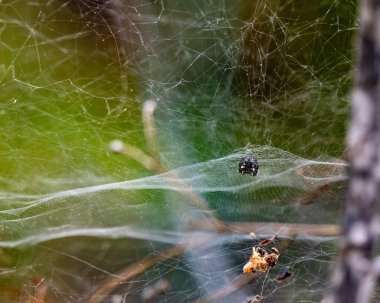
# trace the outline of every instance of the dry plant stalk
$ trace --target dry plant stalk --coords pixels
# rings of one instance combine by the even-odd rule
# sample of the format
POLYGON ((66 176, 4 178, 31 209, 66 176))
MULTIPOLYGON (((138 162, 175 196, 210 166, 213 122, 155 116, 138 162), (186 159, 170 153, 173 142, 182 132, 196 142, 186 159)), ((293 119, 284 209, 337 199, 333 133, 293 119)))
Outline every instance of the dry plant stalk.
MULTIPOLYGON (((112 152, 123 154, 132 158, 140 163, 146 168, 156 173, 160 173, 162 177, 180 193, 187 198, 198 208, 206 212, 209 216, 208 223, 214 230, 227 229, 226 224, 214 217, 207 205, 206 201, 196 193, 192 189, 187 183, 174 173, 169 171, 157 158, 148 155, 138 148, 134 146, 118 140, 110 142, 110 148, 112 152)), ((115 276, 110 277, 101 282, 95 289, 87 303, 96 303, 100 302, 110 293, 119 286, 121 282, 124 282, 142 273, 157 263, 162 262, 170 258, 179 256, 187 249, 196 247, 211 240, 207 237, 195 241, 177 245, 167 249, 158 255, 154 255, 145 259, 139 261, 128 266, 123 269, 115 276)), ((153 155, 158 155, 159 151, 156 139, 156 131, 154 119, 154 114, 156 107, 156 101, 149 100, 144 103, 142 116, 144 127, 144 132, 148 147, 153 155)))
MULTIPOLYGON (((304 224, 282 223, 258 222, 232 222, 217 231, 221 232, 233 232, 245 234, 253 233, 260 234, 275 234, 279 236, 288 237, 290 236, 293 237, 296 235, 314 236, 329 237, 336 237, 340 235, 340 226, 332 224, 304 224)), ((190 224, 190 228, 206 230, 210 228, 208 222, 204 220, 193 220, 190 224)))
POLYGON ((204 237, 191 241, 171 247, 161 252, 131 264, 123 269, 118 273, 105 279, 95 290, 92 294, 87 303, 99 303, 103 301, 107 295, 108 295, 118 287, 120 286, 122 282, 125 282, 130 280, 141 274, 156 264, 172 258, 177 257, 187 251, 206 243, 210 241, 210 237, 204 237))

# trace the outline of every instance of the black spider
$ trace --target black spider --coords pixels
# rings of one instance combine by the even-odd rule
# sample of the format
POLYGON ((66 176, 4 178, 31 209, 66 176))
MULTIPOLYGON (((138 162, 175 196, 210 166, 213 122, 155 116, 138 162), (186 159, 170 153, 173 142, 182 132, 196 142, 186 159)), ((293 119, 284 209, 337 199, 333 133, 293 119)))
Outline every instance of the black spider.
POLYGON ((252 176, 256 176, 258 173, 259 169, 259 165, 257 159, 252 156, 244 156, 239 163, 239 173, 244 174, 249 174, 252 176))

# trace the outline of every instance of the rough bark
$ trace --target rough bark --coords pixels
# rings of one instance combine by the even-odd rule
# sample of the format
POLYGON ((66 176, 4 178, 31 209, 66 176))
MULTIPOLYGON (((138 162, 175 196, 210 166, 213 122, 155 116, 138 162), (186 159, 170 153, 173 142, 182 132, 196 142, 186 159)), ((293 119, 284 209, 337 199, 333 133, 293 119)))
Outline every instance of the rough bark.
POLYGON ((376 269, 378 267, 373 256, 374 252, 375 238, 378 234, 379 228, 380 178, 380 0, 362 0, 360 14, 359 53, 354 90, 352 94, 352 116, 347 140, 349 157, 351 164, 349 174, 349 181, 343 220, 342 236, 339 255, 333 276, 330 292, 323 302, 327 303, 362 303, 369 302, 375 285, 378 273, 376 269))

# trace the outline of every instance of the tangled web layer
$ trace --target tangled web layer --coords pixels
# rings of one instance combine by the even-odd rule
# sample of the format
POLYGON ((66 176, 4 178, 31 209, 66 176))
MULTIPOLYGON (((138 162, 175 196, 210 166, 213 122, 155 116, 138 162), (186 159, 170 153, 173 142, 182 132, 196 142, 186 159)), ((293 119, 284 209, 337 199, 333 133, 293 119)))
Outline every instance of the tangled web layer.
MULTIPOLYGON (((61 268, 60 261, 56 261, 56 270, 63 270, 58 281, 52 277, 48 280, 57 296, 66 301, 66 292, 86 294, 98 284, 89 302, 100 302, 105 298, 111 302, 122 302, 127 295, 132 302, 149 301, 150 296, 173 302, 189 302, 201 297, 207 302, 217 300, 228 302, 239 300, 243 302, 256 294, 276 300, 281 297, 290 298, 296 302, 303 299, 303 291, 312 285, 316 290, 315 294, 307 293, 311 301, 320 296, 325 285, 329 266, 325 264, 334 253, 337 230, 329 234, 308 231, 302 228, 302 223, 337 223, 340 197, 338 188, 344 184, 347 164, 341 161, 322 161, 308 160, 269 146, 258 146, 245 148, 221 158, 182 167, 157 175, 128 181, 104 184, 41 195, 24 196, 10 193, 2 193, 3 204, 0 214, 3 234, 0 245, 5 248, 37 247, 38 255, 53 254, 57 258, 79 264, 97 278, 93 280, 82 279, 80 289, 67 280, 70 275, 81 275, 74 264, 65 269, 61 268), (280 242, 274 244, 283 251, 279 264, 268 273, 257 276, 252 283, 252 277, 242 275, 242 265, 248 260, 254 243, 277 232, 280 242), (243 155, 253 154, 259 159, 260 167, 259 175, 255 177, 238 174, 238 163, 243 155), (232 224, 221 236, 212 223, 216 217, 232 224), (135 246, 137 256, 128 248, 125 254, 114 256, 115 240, 122 247, 135 246), (285 271, 291 271, 293 276, 282 284, 275 279, 285 271), (70 242, 69 251, 56 249, 72 237, 84 240, 70 242), (76 255, 83 250, 97 252, 93 258, 76 255), (99 292, 106 284, 102 279, 114 281, 118 286, 107 286, 105 293, 99 292), (134 259, 141 277, 131 274, 134 259), (242 228, 241 221, 262 221, 242 228), (100 252, 95 239, 100 239, 104 246, 100 252), (258 238, 254 239, 248 235, 249 231, 255 231, 258 238), (278 222, 277 226, 269 228, 266 222, 278 222), (149 258, 159 258, 154 264, 149 264, 149 258), (174 252, 164 249, 169 245, 174 246, 174 252), (200 201, 206 205, 194 204, 194 197, 200 201), (289 231, 289 223, 299 229, 289 231), (138 260, 139 254, 146 255, 146 259, 138 260), (111 273, 124 268, 124 272, 111 273), (319 275, 308 272, 317 270, 319 275), (147 252, 146 242, 150 247, 147 252), (166 288, 161 290, 162 283, 166 288), (109 258, 114 258, 110 264, 109 258)), ((46 270, 33 266, 40 276, 46 270)))
POLYGON ((172 235, 169 230, 182 230, 181 222, 192 214, 198 206, 186 194, 191 192, 203 199, 206 204, 202 206, 216 211, 216 216, 231 221, 254 221, 306 223, 316 222, 334 223, 339 208, 338 193, 329 191, 326 187, 341 186, 346 178, 346 163, 339 161, 317 161, 304 159, 282 150, 267 146, 261 146, 245 149, 227 156, 201 163, 180 167, 167 173, 128 181, 104 184, 36 196, 31 195, 25 196, 9 193, 2 193, 1 220, 5 233, 0 244, 11 247, 23 244, 33 244, 56 238, 78 235, 94 235, 113 238, 123 236, 140 237, 172 243, 175 239, 169 240, 172 235), (259 159, 260 167, 259 175, 255 177, 238 174, 238 161, 246 154, 253 154, 259 159), (331 198, 323 198, 322 206, 317 204, 319 196, 327 193, 331 198), (331 199, 334 205, 326 211, 326 201, 331 199), (166 216, 168 222, 162 222, 161 214, 171 214, 166 216), (309 208, 309 204, 313 204, 313 213, 309 209, 303 213, 303 208, 309 208))

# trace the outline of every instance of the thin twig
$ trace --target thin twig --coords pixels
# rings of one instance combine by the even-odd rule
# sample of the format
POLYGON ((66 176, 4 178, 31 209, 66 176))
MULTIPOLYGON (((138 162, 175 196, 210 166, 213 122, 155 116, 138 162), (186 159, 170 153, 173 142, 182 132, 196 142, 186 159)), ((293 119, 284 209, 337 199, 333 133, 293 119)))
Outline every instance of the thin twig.
POLYGON ((296 202, 296 206, 301 206, 310 204, 315 203, 317 199, 321 196, 321 194, 330 190, 331 188, 331 184, 329 183, 324 183, 322 184, 317 186, 313 186, 303 195, 299 198, 298 198, 296 202))
MULTIPOLYGON (((114 275, 107 278, 98 285, 87 303, 99 303, 109 294, 118 287, 122 282, 126 282, 134 278, 158 263, 163 262, 168 259, 177 257, 186 251, 202 245, 210 241, 211 237, 204 237, 197 240, 177 245, 154 255, 129 265, 119 272, 114 275)), ((262 223, 233 223, 229 225, 232 230, 248 234, 251 230, 257 233, 270 234, 276 234, 280 236, 289 236, 296 237, 296 235, 315 236, 339 236, 339 226, 335 225, 291 224, 262 223)), ((251 281, 255 277, 251 275, 243 275, 236 279, 229 287, 221 289, 209 296, 197 302, 212 302, 224 297, 232 293, 251 281)), ((206 221, 200 222, 198 227, 210 227, 210 223, 206 221)), ((226 229, 220 229, 220 231, 226 232, 226 229)), ((281 246, 280 250, 285 249, 281 246)))
POLYGON ((147 169, 151 171, 158 172, 164 172, 164 169, 159 162, 154 158, 150 156, 145 153, 140 149, 135 146, 129 144, 121 141, 119 140, 113 140, 110 144, 110 149, 113 153, 117 153, 122 154, 129 157, 133 159, 139 163, 147 169))
MULTIPOLYGON (((247 234, 251 233, 262 234, 275 234, 286 237, 294 235, 314 236, 327 237, 336 237, 340 235, 340 226, 332 224, 303 224, 281 223, 259 222, 233 222, 226 225, 224 225, 222 229, 218 230, 221 232, 235 232, 247 234)), ((200 220, 196 221, 192 221, 189 225, 189 228, 197 229, 209 229, 209 224, 204 220, 200 220)))
MULTIPOLYGON (((228 228, 225 223, 215 218, 204 199, 193 191, 193 189, 187 183, 174 173, 170 171, 160 163, 159 159, 150 156, 146 154, 138 148, 118 140, 115 140, 110 143, 110 148, 112 152, 119 153, 130 157, 137 161, 145 167, 150 170, 160 174, 173 188, 187 198, 198 208, 208 213, 209 217, 208 222, 208 226, 215 230, 227 230, 228 228)), ((171 257, 181 255, 185 248, 185 245, 179 245, 170 248, 159 255, 155 255, 140 262, 131 264, 125 268, 115 277, 110 277, 101 282, 93 293, 88 303, 95 303, 99 302, 109 293, 119 285, 121 281, 125 281, 141 273, 155 264, 163 261, 171 257)), ((154 119, 154 114, 156 107, 156 101, 149 100, 144 103, 143 108, 143 116, 144 132, 149 148, 153 155, 159 155, 158 145, 156 139, 156 131, 154 119)), ((201 241, 193 242, 190 246, 197 246, 204 242, 201 238, 201 241)))
POLYGON ((122 282, 125 282, 130 280, 147 270, 156 264, 160 263, 171 258, 177 257, 185 252, 210 241, 210 237, 197 238, 198 239, 171 247, 161 252, 144 259, 131 264, 123 269, 119 272, 114 275, 107 278, 103 281, 101 283, 92 294, 87 303, 98 303, 100 302, 115 289, 120 286, 122 282))
POLYGON ((152 155, 157 155, 159 154, 159 150, 157 140, 157 134, 154 117, 155 110, 156 112, 157 105, 156 101, 150 100, 148 100, 144 102, 142 112, 142 119, 144 127, 144 133, 146 141, 152 155))
MULTIPOLYGON (((216 228, 220 228, 223 224, 214 217, 205 200, 199 195, 182 179, 163 165, 158 158, 146 154, 138 148, 118 140, 115 140, 110 143, 110 148, 112 152, 123 154, 132 158, 148 169, 157 173, 161 174, 162 177, 180 193, 187 198, 198 208, 203 210, 208 213, 216 228)), ((142 113, 142 117, 144 128, 144 132, 148 147, 153 155, 159 155, 159 150, 156 137, 157 133, 155 125, 154 114, 157 107, 156 101, 149 100, 144 103, 142 113)))

